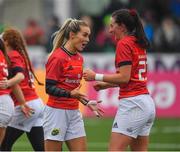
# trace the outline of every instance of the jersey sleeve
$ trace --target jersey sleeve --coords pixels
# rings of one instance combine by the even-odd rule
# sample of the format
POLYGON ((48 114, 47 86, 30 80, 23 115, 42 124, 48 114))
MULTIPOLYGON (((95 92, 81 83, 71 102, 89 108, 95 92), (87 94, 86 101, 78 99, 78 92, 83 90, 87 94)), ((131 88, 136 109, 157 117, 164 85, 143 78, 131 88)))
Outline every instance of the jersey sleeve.
POLYGON ((118 43, 116 50, 116 63, 117 67, 119 67, 125 65, 131 65, 132 63, 132 53, 130 47, 129 48, 128 44, 124 43, 118 43))
POLYGON ((13 54, 9 54, 9 56, 11 63, 11 68, 15 68, 18 67, 23 69, 23 64, 24 62, 22 58, 19 54, 15 53, 11 53, 13 54))
POLYGON ((62 68, 62 61, 63 63, 62 59, 61 59, 57 57, 52 57, 52 58, 50 57, 46 65, 46 79, 48 79, 58 81, 60 74, 61 76, 63 71, 62 68))
POLYGON ((9 69, 9 76, 10 78, 17 74, 19 72, 24 72, 24 67, 23 63, 24 65, 24 61, 22 57, 23 56, 21 56, 17 53, 15 52, 13 52, 7 55, 9 56, 11 63, 11 65, 9 69))

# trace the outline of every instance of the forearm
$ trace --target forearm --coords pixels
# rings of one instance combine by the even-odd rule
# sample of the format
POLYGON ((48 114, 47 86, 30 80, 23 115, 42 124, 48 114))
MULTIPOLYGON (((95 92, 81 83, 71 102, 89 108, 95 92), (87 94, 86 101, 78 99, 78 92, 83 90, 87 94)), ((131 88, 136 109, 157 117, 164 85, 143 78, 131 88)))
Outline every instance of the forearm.
POLYGON ((46 80, 46 93, 53 96, 60 97, 65 97, 69 98, 70 96, 70 91, 60 88, 57 87, 57 83, 59 82, 53 80, 47 79, 46 80))
POLYGON ((111 83, 105 82, 104 83, 106 89, 109 88, 119 87, 119 85, 111 83))
POLYGON ((17 73, 15 76, 8 80, 8 87, 11 87, 15 85, 20 83, 24 78, 24 77, 23 73, 17 73))
POLYGON ((49 85, 47 86, 46 84, 46 93, 53 96, 60 97, 65 97, 69 98, 70 96, 70 92, 66 90, 59 88, 55 86, 49 85))
POLYGON ((13 93, 15 96, 17 100, 20 104, 21 110, 27 118, 30 117, 32 117, 30 116, 34 113, 34 109, 30 108, 26 103, 26 101, 24 97, 24 95, 22 91, 22 90, 19 85, 14 85, 12 88, 13 93))
POLYGON ((123 84, 128 83, 129 79, 128 76, 124 75, 123 75, 120 73, 116 74, 106 74, 108 75, 104 74, 103 77, 103 82, 108 82, 106 83, 110 84, 108 85, 113 87, 118 85, 120 84, 123 84))
MULTIPOLYGON (((92 81, 96 80, 97 81, 106 82, 111 84, 115 84, 116 85, 128 83, 130 79, 131 75, 131 65, 129 66, 124 66, 116 69, 116 73, 114 74, 102 74, 96 73, 93 71, 89 69, 85 70, 83 74, 84 79, 87 81, 92 81)), ((111 85, 113 86, 115 85, 111 85)))
POLYGON ((24 95, 19 85, 14 85, 12 88, 13 95, 15 96, 17 100, 21 105, 25 104, 26 100, 25 101, 24 95))

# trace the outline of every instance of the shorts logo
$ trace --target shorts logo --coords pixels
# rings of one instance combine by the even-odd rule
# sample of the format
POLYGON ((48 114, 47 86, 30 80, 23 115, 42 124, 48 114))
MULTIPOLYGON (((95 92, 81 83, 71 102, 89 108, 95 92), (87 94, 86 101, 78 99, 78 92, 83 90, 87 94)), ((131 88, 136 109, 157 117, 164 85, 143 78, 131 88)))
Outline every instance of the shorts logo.
POLYGON ((19 126, 24 127, 24 124, 22 123, 18 123, 19 126))
POLYGON ((131 128, 127 128, 127 132, 133 132, 133 129, 130 127, 131 128))
POLYGON ((59 134, 60 133, 60 129, 56 128, 54 128, 51 133, 51 135, 55 136, 59 134))
POLYGON ((116 121, 113 126, 113 128, 118 128, 118 125, 116 121))

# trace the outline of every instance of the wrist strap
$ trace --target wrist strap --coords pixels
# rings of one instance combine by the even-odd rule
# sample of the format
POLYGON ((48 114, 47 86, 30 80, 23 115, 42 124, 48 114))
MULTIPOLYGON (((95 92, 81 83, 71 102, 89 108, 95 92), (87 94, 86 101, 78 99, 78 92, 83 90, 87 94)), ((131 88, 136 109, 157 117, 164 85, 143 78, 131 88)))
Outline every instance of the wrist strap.
POLYGON ((95 80, 98 81, 103 81, 104 74, 96 74, 95 76, 95 80))
POLYGON ((86 99, 81 99, 80 101, 83 105, 87 105, 89 101, 86 99))

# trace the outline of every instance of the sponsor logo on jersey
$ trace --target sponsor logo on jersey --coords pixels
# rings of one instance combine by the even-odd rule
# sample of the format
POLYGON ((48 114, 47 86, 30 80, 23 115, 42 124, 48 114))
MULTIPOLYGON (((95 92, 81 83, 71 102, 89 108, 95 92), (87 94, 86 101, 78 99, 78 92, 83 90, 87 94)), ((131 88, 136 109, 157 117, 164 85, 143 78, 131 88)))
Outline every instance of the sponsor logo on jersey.
POLYGON ((51 131, 51 135, 55 136, 59 134, 60 133, 60 129, 56 128, 55 128, 51 131))
POLYGON ((70 66, 66 69, 69 70, 73 70, 73 66, 72 65, 68 65, 70 66))
POLYGON ((79 80, 68 79, 68 78, 64 81, 67 83, 80 83, 81 80, 77 79, 79 80))

